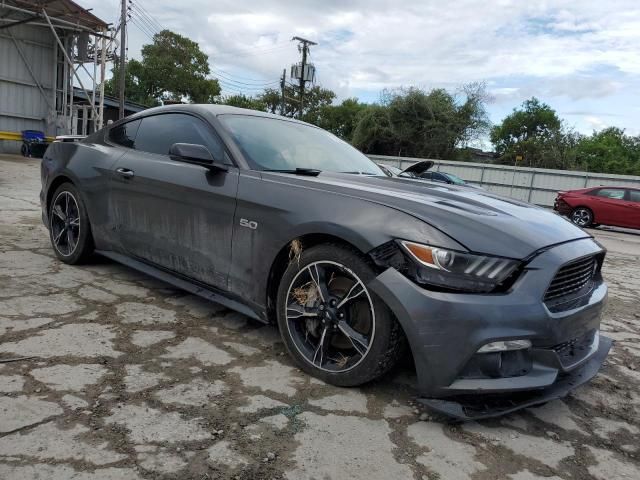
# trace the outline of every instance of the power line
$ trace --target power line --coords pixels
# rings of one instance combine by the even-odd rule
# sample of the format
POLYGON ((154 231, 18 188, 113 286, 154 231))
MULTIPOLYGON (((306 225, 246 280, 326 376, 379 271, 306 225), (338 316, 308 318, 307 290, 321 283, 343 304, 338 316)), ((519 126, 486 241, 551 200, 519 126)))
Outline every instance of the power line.
POLYGON ((219 76, 219 78, 229 82, 237 84, 241 86, 254 87, 261 87, 271 85, 278 83, 277 80, 267 82, 263 81, 259 83, 248 83, 236 80, 230 76, 226 76, 214 71, 213 74, 219 76))
POLYGON ((155 33, 159 33, 162 29, 157 27, 156 25, 147 18, 142 15, 137 11, 133 9, 130 10, 132 16, 134 16, 141 22, 151 31, 155 33))
POLYGON ((147 36, 147 37, 152 38, 155 33, 155 32, 135 16, 129 13, 127 16, 127 20, 135 25, 138 29, 139 30, 147 36))
POLYGON ((165 26, 156 19, 156 17, 143 7, 141 3, 134 4, 138 10, 153 23, 161 30, 165 30, 165 26))
POLYGON ((132 24, 136 26, 139 31, 152 41, 153 41, 153 36, 154 34, 147 31, 145 26, 144 28, 140 23, 139 25, 138 21, 134 18, 132 17, 129 19, 132 24))
POLYGON ((163 25, 150 13, 144 8, 139 0, 137 0, 135 3, 134 0, 129 0, 132 7, 136 9, 140 15, 148 19, 150 23, 154 24, 155 29, 161 30, 165 29, 163 25))
POLYGON ((222 86, 225 88, 223 88, 225 95, 231 94, 234 95, 240 95, 248 97, 252 97, 258 93, 256 92, 247 92, 244 90, 239 89, 235 89, 222 86))
POLYGON ((145 29, 146 30, 151 33, 152 36, 158 33, 158 30, 146 20, 144 19, 135 12, 131 10, 130 9, 129 18, 134 19, 136 19, 139 23, 143 25, 145 29))
POLYGON ((262 79, 243 77, 229 72, 216 67, 211 67, 212 72, 219 73, 223 76, 225 75, 234 78, 232 79, 237 79, 249 82, 256 83, 266 83, 262 79))
POLYGON ((143 21, 129 9, 127 16, 128 21, 133 22, 138 28, 140 30, 144 33, 149 37, 153 37, 156 32, 155 30, 143 21))
POLYGON ((262 91, 269 87, 268 85, 262 86, 252 86, 254 87, 247 86, 237 85, 228 82, 223 79, 217 78, 218 82, 223 86, 227 88, 231 88, 236 89, 252 91, 262 91))

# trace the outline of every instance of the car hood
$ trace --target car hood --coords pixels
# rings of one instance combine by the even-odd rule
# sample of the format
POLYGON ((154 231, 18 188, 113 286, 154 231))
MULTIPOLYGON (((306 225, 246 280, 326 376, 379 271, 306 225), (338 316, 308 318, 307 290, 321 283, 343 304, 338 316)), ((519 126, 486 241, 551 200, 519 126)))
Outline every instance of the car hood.
POLYGON ((482 190, 397 177, 339 174, 324 172, 317 177, 307 180, 324 185, 323 189, 361 198, 391 207, 420 219, 448 235, 471 251, 522 259, 545 247, 590 236, 570 222, 549 210, 482 190))

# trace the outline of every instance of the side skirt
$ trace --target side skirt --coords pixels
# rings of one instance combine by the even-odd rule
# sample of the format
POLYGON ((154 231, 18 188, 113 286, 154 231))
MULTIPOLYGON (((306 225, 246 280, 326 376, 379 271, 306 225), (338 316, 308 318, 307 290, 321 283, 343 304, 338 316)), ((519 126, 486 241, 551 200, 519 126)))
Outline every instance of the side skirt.
POLYGON ((96 250, 95 253, 103 256, 125 265, 171 285, 219 304, 243 314, 249 317, 264 323, 268 323, 261 315, 243 303, 228 296, 223 293, 194 282, 143 262, 115 252, 109 251, 96 250))

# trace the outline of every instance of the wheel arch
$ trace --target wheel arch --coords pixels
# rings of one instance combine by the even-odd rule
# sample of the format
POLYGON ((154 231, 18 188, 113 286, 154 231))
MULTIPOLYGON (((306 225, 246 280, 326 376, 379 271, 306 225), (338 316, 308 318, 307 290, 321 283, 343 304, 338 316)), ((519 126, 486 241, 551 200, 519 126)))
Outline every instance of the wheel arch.
POLYGON ((266 306, 267 320, 271 323, 275 323, 276 303, 278 287, 281 279, 290 261, 290 257, 293 247, 297 243, 303 249, 307 249, 317 245, 329 243, 339 245, 358 252, 362 254, 366 254, 365 249, 351 241, 347 240, 342 236, 331 233, 319 233, 315 232, 303 234, 291 239, 281 247, 272 262, 267 279, 266 298, 266 306))
POLYGON ((48 214, 53 196, 55 192, 59 187, 61 185, 65 183, 70 183, 77 187, 74 181, 68 176, 64 174, 60 174, 52 180, 48 188, 46 198, 46 203, 45 205, 47 214, 48 214))

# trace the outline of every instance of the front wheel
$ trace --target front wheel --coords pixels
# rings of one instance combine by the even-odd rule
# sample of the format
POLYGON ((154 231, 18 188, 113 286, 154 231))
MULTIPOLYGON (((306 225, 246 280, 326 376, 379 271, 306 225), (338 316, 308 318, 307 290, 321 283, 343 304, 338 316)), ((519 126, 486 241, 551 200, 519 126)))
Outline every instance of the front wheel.
POLYGON ((572 211, 570 218, 573 223, 582 228, 586 228, 592 225, 593 221, 593 215, 592 211, 588 208, 584 207, 578 207, 572 211))
POLYGON ((288 351, 304 371, 334 385, 343 386, 359 385, 381 376, 395 365, 404 351, 405 339, 399 324, 385 304, 366 286, 375 276, 375 272, 358 253, 338 245, 326 244, 313 247, 303 251, 299 258, 291 261, 281 280, 278 291, 277 317, 281 334, 288 351))

